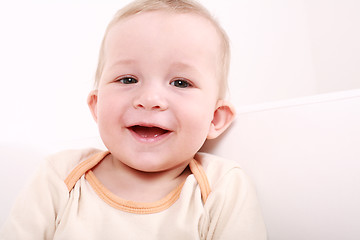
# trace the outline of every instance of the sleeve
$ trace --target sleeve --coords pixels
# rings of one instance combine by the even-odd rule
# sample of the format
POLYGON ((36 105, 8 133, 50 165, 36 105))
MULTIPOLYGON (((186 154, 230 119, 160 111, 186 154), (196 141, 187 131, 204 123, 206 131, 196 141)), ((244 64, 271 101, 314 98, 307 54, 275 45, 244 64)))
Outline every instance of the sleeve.
POLYGON ((57 219, 59 211, 62 205, 65 205, 69 194, 63 181, 52 165, 50 161, 46 161, 34 176, 23 192, 19 195, 7 220, 0 231, 0 239, 3 240, 24 239, 31 240, 52 239, 55 232, 57 219))
POLYGON ((247 177, 240 168, 233 168, 217 183, 209 197, 208 213, 210 221, 206 240, 234 239, 245 240, 263 240, 267 239, 266 229, 255 190, 247 177))

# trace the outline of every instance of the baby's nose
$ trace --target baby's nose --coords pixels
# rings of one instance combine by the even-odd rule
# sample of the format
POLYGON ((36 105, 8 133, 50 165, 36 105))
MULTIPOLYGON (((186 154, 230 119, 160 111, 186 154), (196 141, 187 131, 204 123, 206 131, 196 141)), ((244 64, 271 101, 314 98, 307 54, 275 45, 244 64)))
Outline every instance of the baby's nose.
POLYGON ((167 101, 162 93, 159 89, 148 89, 141 91, 134 99, 133 104, 134 108, 138 109, 151 110, 155 110, 162 111, 167 109, 168 107, 167 101))

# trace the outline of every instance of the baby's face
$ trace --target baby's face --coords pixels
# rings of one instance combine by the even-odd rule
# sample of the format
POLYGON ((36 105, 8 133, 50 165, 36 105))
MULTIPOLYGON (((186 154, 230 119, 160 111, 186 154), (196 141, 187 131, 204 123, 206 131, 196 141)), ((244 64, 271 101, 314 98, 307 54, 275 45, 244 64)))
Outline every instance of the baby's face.
POLYGON ((114 156, 127 165, 138 170, 149 172, 167 170, 187 163, 201 147, 208 135, 218 99, 219 90, 218 71, 220 55, 220 39, 214 27, 205 18, 192 14, 176 14, 163 11, 152 11, 125 18, 113 26, 110 30, 105 43, 105 63, 98 90, 95 94, 96 98, 96 103, 93 108, 93 112, 98 125, 103 142, 114 156))

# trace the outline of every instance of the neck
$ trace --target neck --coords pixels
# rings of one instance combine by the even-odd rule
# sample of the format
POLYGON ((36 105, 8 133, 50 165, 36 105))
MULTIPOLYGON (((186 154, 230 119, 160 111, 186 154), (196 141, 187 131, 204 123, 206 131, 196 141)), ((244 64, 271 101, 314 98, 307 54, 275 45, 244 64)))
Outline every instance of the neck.
POLYGON ((94 170, 94 173, 101 183, 112 192, 122 198, 129 200, 143 202, 153 202, 161 199, 183 182, 190 173, 187 162, 181 166, 176 167, 165 171, 153 172, 146 172, 135 169, 128 166, 116 159, 112 155, 108 155, 94 170))

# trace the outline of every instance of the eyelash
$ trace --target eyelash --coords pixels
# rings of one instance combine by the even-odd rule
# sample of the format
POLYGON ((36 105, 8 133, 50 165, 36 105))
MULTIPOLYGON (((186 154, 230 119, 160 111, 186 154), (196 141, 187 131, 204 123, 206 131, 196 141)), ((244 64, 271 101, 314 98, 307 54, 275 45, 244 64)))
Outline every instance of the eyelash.
POLYGON ((172 81, 171 80, 170 85, 177 87, 182 88, 194 87, 193 86, 189 81, 182 79, 177 79, 172 81), (178 87, 177 85, 178 83, 178 87), (182 85, 179 85, 180 84, 182 85))
POLYGON ((134 84, 138 82, 139 81, 135 78, 130 76, 121 76, 123 77, 119 77, 114 80, 117 82, 119 82, 123 84, 134 84))

